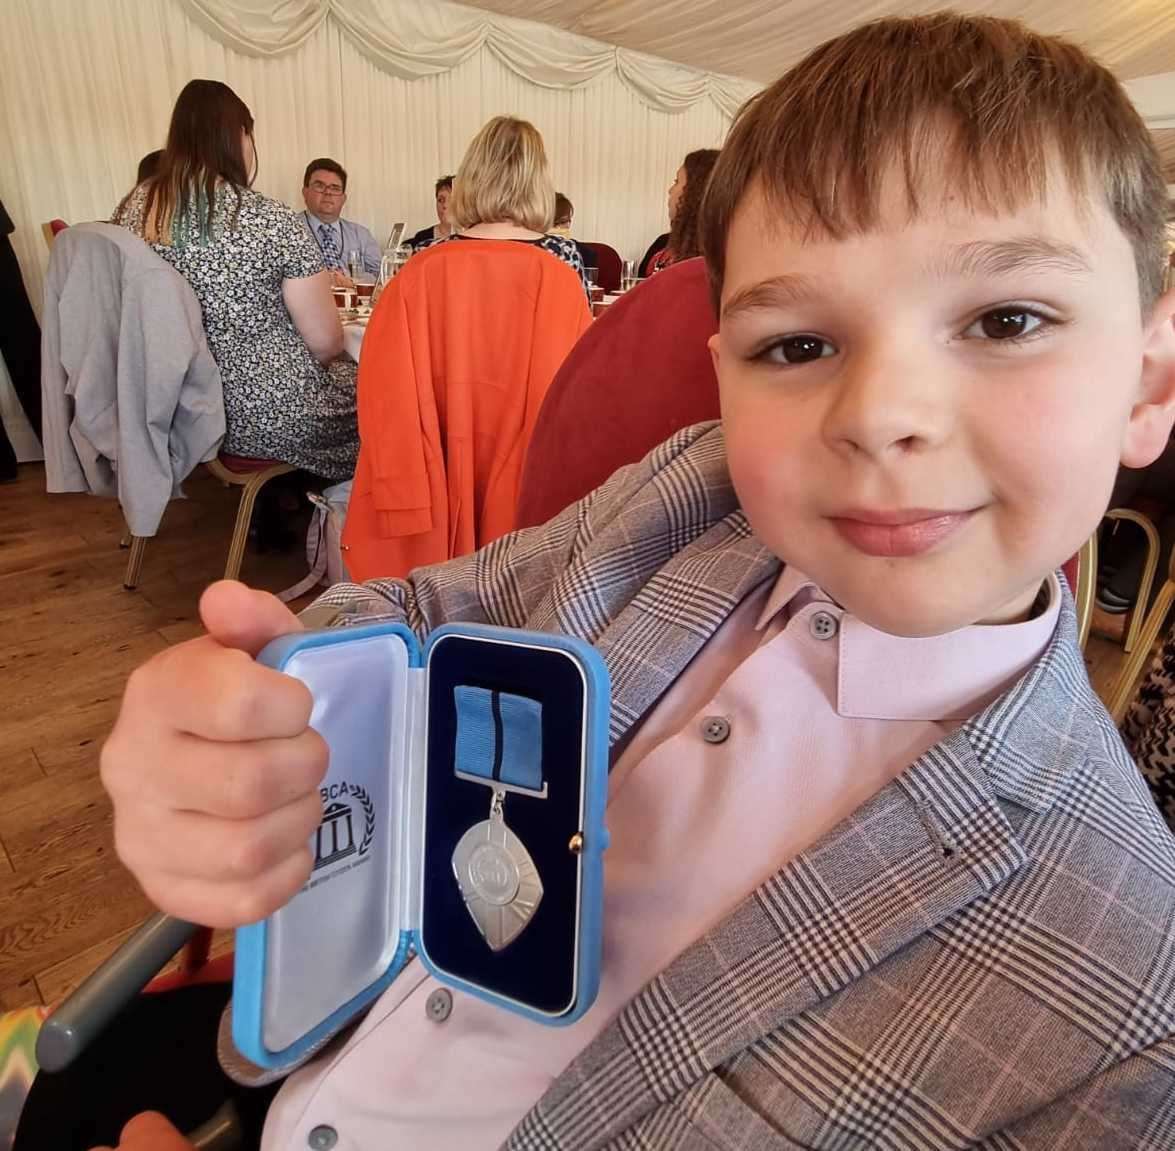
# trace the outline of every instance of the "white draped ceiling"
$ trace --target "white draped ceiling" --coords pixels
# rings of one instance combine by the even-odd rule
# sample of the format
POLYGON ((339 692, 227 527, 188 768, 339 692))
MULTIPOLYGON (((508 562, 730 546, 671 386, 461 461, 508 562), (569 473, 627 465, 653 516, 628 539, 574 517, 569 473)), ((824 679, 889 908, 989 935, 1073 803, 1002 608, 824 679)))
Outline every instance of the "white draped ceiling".
MULTIPOLYGON (((551 89, 574 89, 615 73, 653 109, 675 113, 709 97, 730 117, 758 85, 690 68, 528 20, 491 15, 485 11, 442 0, 180 0, 193 17, 219 39, 240 52, 265 56, 279 55, 302 46, 328 19, 335 21, 353 46, 380 68, 401 79, 416 79, 449 71, 486 49, 517 75, 534 84, 551 89)), ((523 4, 517 16, 528 15, 523 4)))
POLYGON ((476 0, 477 7, 504 15, 524 16, 607 42, 656 55, 701 69, 770 81, 817 44, 842 32, 846 27, 887 15, 910 15, 955 7, 968 12, 1018 18, 1044 33, 1068 35, 1096 53, 1117 75, 1127 78, 1175 70, 1175 4, 1170 0, 965 0, 953 4, 943 0, 647 0, 476 0))
MULTIPOLYGON (((456 166, 468 140, 485 119, 502 111, 528 117, 545 133, 559 186, 575 201, 577 236, 604 240, 633 256, 664 226, 664 189, 686 150, 720 144, 732 115, 745 98, 816 44, 865 18, 938 9, 942 0, 479 0, 475 7, 438 0, 1 0, 0 13, 0 195, 19 227, 14 241, 33 296, 38 300, 46 255, 38 225, 54 215, 73 221, 105 216, 129 186, 139 155, 161 144, 174 95, 193 75, 223 79, 237 90, 256 114, 263 191, 297 205, 304 162, 316 154, 336 156, 352 173, 348 213, 384 235, 397 218, 416 228, 431 222, 431 181, 456 166)), ((1021 17, 1043 31, 1067 34, 1090 48, 1127 81, 1133 99, 1175 159, 1175 0, 967 0, 969 10, 1021 17)))

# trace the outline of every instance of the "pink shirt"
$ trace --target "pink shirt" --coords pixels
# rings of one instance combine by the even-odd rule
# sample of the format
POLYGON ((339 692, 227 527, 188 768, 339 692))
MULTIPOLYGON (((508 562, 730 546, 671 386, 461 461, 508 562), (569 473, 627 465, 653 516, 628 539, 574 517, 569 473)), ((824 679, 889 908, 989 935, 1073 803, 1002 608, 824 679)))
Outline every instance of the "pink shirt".
POLYGON ((311 1145, 359 1151, 402 1147, 420 1151, 473 1151, 498 1147, 569 1062, 594 1038, 647 981, 737 906, 749 893, 903 771, 915 759, 1005 690, 1042 654, 1056 626, 1061 596, 1054 576, 1050 577, 1048 609, 1022 625, 974 626, 932 638, 901 638, 879 632, 841 610, 802 574, 786 568, 774 585, 766 584, 744 601, 650 714, 617 762, 610 776, 608 814, 611 846, 605 857, 604 950, 599 998, 583 1018, 568 1028, 545 1027, 436 983, 415 960, 406 968, 342 1049, 320 1057, 293 1075, 276 1098, 266 1126, 262 1151, 301 1151, 311 1145))

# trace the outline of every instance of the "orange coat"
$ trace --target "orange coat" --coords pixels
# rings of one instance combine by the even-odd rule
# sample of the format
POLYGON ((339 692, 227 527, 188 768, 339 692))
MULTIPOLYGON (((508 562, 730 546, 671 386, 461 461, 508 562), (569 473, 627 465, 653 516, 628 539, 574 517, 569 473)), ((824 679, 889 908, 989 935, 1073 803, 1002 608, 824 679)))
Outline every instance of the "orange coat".
POLYGON ((569 266, 535 246, 510 240, 470 240, 449 241, 415 255, 384 291, 365 332, 358 376, 359 459, 342 539, 344 558, 353 580, 403 576, 416 567, 467 554, 513 529, 524 455, 544 396, 564 358, 591 320, 581 282, 569 266))

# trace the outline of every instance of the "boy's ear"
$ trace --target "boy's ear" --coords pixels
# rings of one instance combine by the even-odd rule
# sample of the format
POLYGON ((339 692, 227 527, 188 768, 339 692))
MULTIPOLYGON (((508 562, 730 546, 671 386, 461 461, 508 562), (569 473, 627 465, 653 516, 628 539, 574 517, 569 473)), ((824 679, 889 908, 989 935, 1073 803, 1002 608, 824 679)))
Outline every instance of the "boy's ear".
POLYGON ((1157 301, 1145 331, 1142 367, 1138 395, 1130 416, 1123 440, 1121 461, 1124 466, 1134 468, 1145 467, 1157 459, 1167 445, 1175 416, 1175 287, 1157 301))
POLYGON ((716 378, 720 378, 719 368, 720 366, 720 338, 718 333, 714 333, 708 340, 707 345, 709 349, 716 378))

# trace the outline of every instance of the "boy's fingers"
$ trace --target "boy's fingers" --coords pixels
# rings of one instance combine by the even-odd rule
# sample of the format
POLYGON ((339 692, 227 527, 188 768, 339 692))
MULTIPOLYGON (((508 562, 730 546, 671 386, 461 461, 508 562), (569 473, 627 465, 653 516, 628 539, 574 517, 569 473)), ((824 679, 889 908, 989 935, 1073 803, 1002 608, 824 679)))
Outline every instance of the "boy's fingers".
POLYGON ((240 882, 214 883, 203 880, 156 874, 145 877, 136 876, 149 900, 164 912, 191 922, 214 928, 235 928, 261 920, 286 904, 309 880, 313 867, 313 855, 307 846, 262 875, 240 882))
POLYGON ((127 808, 116 816, 116 844, 121 860, 135 873, 154 873, 228 883, 247 880, 266 873, 304 849, 322 820, 322 803, 317 791, 251 820, 225 820, 193 811, 176 811, 163 823, 154 807, 127 808))
POLYGON ((326 743, 316 731, 307 727, 297 737, 211 745, 206 739, 181 733, 173 736, 167 753, 167 772, 149 775, 137 772, 126 787, 121 779, 108 780, 109 785, 127 804, 141 804, 173 811, 190 811, 230 820, 253 820, 316 792, 327 770, 329 755, 326 743))
POLYGON ((255 655, 272 639, 304 629, 295 614, 272 594, 252 589, 237 581, 218 581, 207 588, 201 597, 199 608, 201 619, 210 635, 223 645, 255 655))
MULTIPOLYGON (((309 689, 297 679, 261 665, 241 650, 222 647, 213 637, 200 637, 162 652, 132 673, 128 680, 120 719, 113 736, 117 739, 124 715, 135 729, 148 726, 156 730, 186 732, 214 741, 249 741, 294 737, 306 729, 314 703, 309 689)), ((141 744, 142 733, 136 729, 135 738, 141 744)))

